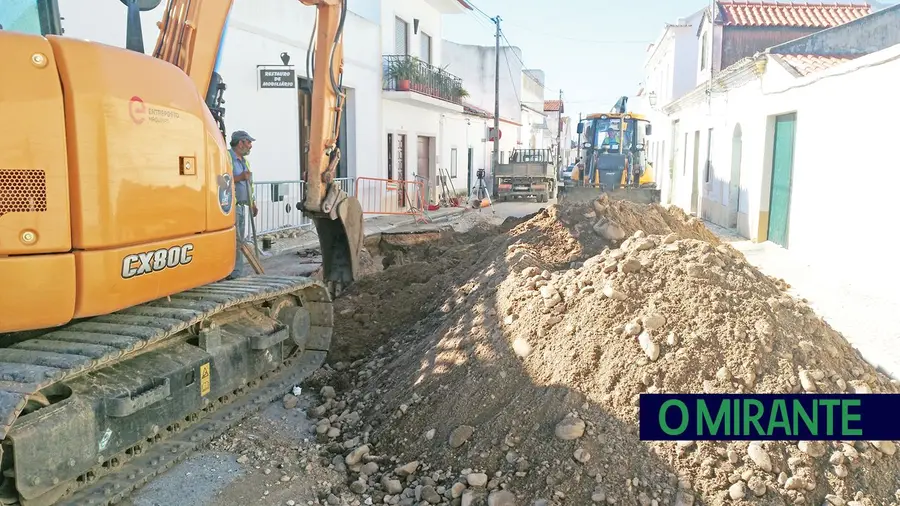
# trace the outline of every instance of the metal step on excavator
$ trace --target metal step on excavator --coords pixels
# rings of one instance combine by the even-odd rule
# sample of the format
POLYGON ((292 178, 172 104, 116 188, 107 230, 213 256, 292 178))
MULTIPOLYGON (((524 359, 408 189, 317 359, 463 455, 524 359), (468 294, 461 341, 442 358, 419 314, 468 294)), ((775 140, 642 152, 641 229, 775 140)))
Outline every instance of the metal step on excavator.
POLYGON ((333 295, 357 279, 363 234, 361 206, 333 181, 340 154, 336 143, 345 97, 341 90, 342 42, 347 0, 299 0, 316 11, 309 174, 298 209, 315 221, 323 252, 323 279, 258 275, 225 281, 236 260, 235 200, 231 161, 225 141, 223 94, 226 87, 217 67, 232 0, 168 0, 153 55, 144 54, 139 13, 159 7, 160 0, 121 0, 128 8, 126 49, 61 36, 59 11, 55 0, 20 3, 0 13, 0 54, 4 54, 4 77, 0 82, 0 124, 16 125, 0 136, 0 396, 0 505, 112 505, 310 375, 323 364, 333 339, 333 295))

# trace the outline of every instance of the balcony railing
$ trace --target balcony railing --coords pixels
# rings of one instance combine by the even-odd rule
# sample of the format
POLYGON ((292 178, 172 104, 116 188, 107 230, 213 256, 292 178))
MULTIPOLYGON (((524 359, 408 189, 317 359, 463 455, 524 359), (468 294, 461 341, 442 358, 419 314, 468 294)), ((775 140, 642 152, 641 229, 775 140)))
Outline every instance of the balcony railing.
POLYGON ((412 56, 402 55, 384 55, 383 60, 383 89, 391 91, 411 91, 455 104, 461 105, 463 98, 469 94, 464 89, 460 78, 441 69, 412 56))

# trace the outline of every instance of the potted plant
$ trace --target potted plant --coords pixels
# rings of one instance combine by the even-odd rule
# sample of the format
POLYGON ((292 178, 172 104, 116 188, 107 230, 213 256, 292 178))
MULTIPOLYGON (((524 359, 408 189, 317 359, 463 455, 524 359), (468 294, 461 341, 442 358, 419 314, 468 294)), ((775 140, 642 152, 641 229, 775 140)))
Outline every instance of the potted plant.
POLYGON ((454 100, 460 101, 469 95, 468 91, 464 88, 461 83, 454 83, 452 86, 451 93, 454 100))
POLYGON ((418 67, 412 58, 406 57, 395 61, 391 66, 390 71, 390 77, 396 81, 396 91, 410 91, 411 82, 416 79, 418 72, 418 67))

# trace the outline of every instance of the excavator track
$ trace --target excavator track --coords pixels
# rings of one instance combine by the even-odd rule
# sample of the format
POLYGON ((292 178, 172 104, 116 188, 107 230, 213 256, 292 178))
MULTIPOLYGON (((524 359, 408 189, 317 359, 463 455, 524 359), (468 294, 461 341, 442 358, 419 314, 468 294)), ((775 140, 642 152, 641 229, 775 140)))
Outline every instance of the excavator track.
POLYGON ((333 306, 325 284, 307 278, 253 276, 231 281, 221 281, 107 315, 84 320, 34 336, 28 336, 0 350, 0 433, 2 440, 0 503, 27 506, 114 504, 316 371, 324 362, 333 336, 333 306))

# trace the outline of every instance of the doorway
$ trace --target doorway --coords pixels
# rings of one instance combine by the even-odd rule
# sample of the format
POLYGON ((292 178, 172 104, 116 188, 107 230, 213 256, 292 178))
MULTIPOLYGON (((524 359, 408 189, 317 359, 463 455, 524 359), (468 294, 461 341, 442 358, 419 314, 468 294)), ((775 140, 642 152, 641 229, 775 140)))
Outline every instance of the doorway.
POLYGON ((470 146, 467 151, 467 168, 468 174, 467 181, 468 181, 467 196, 471 191, 471 189, 474 185, 475 174, 474 165, 474 149, 470 146))
POLYGON ((772 176, 770 192, 769 217, 767 233, 767 240, 786 248, 788 247, 790 203, 795 135, 796 113, 791 113, 775 117, 775 126, 772 161, 772 176))
MULTIPOLYGON (((311 127, 312 87, 312 81, 305 78, 298 78, 299 135, 301 179, 305 181, 308 172, 309 142, 311 127)), ((344 102, 337 146, 340 151, 341 155, 335 174, 335 178, 346 178, 348 174, 347 127, 347 118, 350 107, 350 95, 345 87, 341 90, 348 95, 344 102)))
POLYGON ((738 226, 738 214, 740 209, 741 189, 742 142, 742 132, 740 124, 737 124, 734 129, 732 141, 732 151, 730 175, 729 185, 728 208, 728 227, 735 230, 738 226))
POLYGON ((699 217, 698 209, 699 189, 699 164, 700 130, 694 131, 693 150, 692 178, 691 201, 691 213, 694 215, 699 217))
POLYGON ((426 204, 431 202, 430 197, 431 182, 430 165, 430 138, 423 136, 417 136, 417 176, 423 180, 424 186, 424 201, 426 204))

